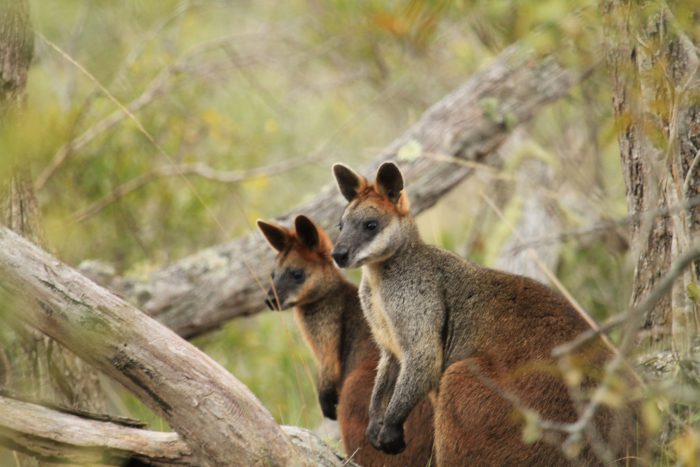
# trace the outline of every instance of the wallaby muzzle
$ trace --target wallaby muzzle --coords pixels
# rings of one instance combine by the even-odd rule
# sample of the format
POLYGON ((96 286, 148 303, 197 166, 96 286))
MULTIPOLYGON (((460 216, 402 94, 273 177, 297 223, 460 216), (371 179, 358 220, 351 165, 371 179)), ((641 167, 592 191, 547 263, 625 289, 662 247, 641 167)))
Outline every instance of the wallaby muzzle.
POLYGON ((334 260, 338 266, 342 268, 347 267, 349 260, 349 252, 348 248, 336 246, 331 255, 334 260))
POLYGON ((278 291, 277 295, 272 287, 267 291, 267 295, 264 301, 265 305, 272 311, 282 311, 282 306, 283 300, 278 291))

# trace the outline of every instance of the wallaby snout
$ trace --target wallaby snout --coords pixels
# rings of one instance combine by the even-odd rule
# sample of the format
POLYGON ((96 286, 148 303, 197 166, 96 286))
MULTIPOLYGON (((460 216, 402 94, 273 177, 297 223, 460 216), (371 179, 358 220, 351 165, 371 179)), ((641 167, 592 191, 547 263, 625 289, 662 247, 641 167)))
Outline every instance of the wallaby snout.
POLYGON ((343 268, 348 266, 349 258, 349 249, 345 247, 336 247, 333 251, 331 256, 339 267, 343 268))
POLYGON ((272 311, 281 311, 281 305, 280 301, 272 288, 270 288, 267 293, 266 297, 264 301, 265 305, 272 311))

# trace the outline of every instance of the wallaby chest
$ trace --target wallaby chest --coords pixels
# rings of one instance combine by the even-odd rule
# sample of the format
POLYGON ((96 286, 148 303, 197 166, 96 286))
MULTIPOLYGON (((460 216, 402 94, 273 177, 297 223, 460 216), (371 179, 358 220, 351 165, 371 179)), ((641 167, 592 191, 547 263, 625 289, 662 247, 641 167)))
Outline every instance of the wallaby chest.
POLYGON ((394 302, 392 295, 387 287, 387 281, 391 282, 391 278, 382 277, 379 270, 372 266, 364 266, 360 291, 360 296, 363 312, 370 326, 373 335, 378 344, 400 359, 404 353, 397 333, 396 324, 397 317, 393 306, 394 302))

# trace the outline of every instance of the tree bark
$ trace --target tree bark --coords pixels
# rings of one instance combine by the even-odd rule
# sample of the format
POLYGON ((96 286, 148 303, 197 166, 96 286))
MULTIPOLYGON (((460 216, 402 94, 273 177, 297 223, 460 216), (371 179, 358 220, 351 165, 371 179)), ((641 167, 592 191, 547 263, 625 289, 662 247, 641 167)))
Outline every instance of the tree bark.
MULTIPOLYGON (((122 423, 117 420, 98 420, 49 408, 38 404, 0 396, 0 443, 44 461, 64 464, 121 465, 134 460, 146 465, 196 465, 190 448, 177 433, 152 431, 122 423)), ((351 461, 347 461, 330 449, 317 437, 307 430, 292 426, 280 427, 313 466, 356 466, 351 461)))
POLYGON ((167 432, 156 432, 119 424, 112 421, 104 421, 88 419, 79 416, 50 409, 40 405, 0 396, 0 443, 46 462, 58 463, 123 465, 127 460, 134 459, 149 465, 195 465, 191 456, 191 449, 182 441, 177 433, 167 432))
MULTIPOLYGON (((460 87, 426 111, 420 120, 386 148, 367 166, 360 171, 370 176, 380 163, 388 159, 398 159, 405 176, 414 215, 430 207, 473 171, 461 161, 482 162, 495 151, 517 125, 527 122, 545 105, 567 94, 572 84, 579 78, 564 70, 553 57, 539 58, 530 50, 521 46, 514 46, 504 51, 487 67, 473 76, 460 87)), ((272 261, 272 253, 256 231, 243 238, 203 250, 153 274, 145 280, 133 279, 117 279, 108 285, 180 335, 190 338, 219 327, 229 319, 260 312, 272 261)), ((321 189, 311 201, 278 218, 278 222, 289 223, 294 215, 301 213, 309 215, 335 236, 335 225, 345 204, 332 183, 321 189)))
POLYGON ((204 353, 131 305, 110 293, 8 229, 0 226, 0 304, 10 310, 2 316, 18 320, 45 333, 129 389, 171 425, 192 449, 197 465, 305 465, 309 464, 275 422, 270 414, 241 383, 204 353))
POLYGON ((20 106, 23 99, 27 76, 27 71, 33 55, 33 34, 29 17, 29 3, 25 0, 0 0, 0 120, 7 112, 12 112, 20 106))
MULTIPOLYGON (((613 79, 613 104, 618 127, 618 137, 626 186, 628 210, 633 220, 631 235, 633 251, 637 256, 632 307, 636 307, 667 272, 673 259, 687 250, 696 238, 700 220, 700 208, 673 209, 700 193, 700 175, 698 171, 698 157, 700 153, 700 93, 697 50, 691 39, 684 34, 669 8, 662 2, 634 2, 627 0, 606 0, 603 4, 606 21, 607 53, 613 79), (645 222, 643 213, 657 210, 670 212, 645 222)), ((640 340, 662 349, 674 348, 682 359, 687 357, 698 334, 697 299, 691 296, 697 287, 697 263, 677 281, 672 290, 645 316, 640 340)))

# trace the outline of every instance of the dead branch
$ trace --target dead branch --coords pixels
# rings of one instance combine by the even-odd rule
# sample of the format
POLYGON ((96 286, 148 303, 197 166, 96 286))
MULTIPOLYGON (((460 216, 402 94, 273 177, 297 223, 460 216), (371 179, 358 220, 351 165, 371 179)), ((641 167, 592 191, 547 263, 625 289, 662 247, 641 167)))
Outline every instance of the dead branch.
POLYGON ((171 425, 192 449, 197 463, 204 465, 304 465, 298 452, 267 411, 246 387, 208 356, 132 306, 102 288, 8 229, 0 226, 0 296, 7 311, 2 318, 18 320, 45 333, 129 389, 171 425))
POLYGON ((110 421, 100 421, 81 417, 77 415, 54 410, 43 406, 6 397, 0 395, 0 443, 11 449, 21 451, 43 461, 78 464, 100 464, 123 465, 125 461, 133 458, 150 465, 175 464, 194 465, 190 448, 182 441, 177 433, 169 432, 157 432, 123 425, 110 421))
MULTIPOLYGON (((397 157, 406 177, 414 215, 435 204, 440 198, 473 172, 473 168, 448 162, 438 162, 421 154, 439 154, 481 164, 495 151, 517 125, 529 121, 545 105, 568 93, 571 85, 579 79, 562 68, 554 58, 536 59, 532 51, 518 46, 504 51, 487 67, 425 112, 421 119, 380 153, 362 172, 370 175, 382 161, 397 157)), ((109 285, 180 335, 192 337, 214 329, 233 317, 253 314, 260 310, 265 286, 260 278, 266 277, 271 260, 270 253, 257 233, 251 233, 244 238, 203 250, 155 273, 145 280, 130 279, 116 281, 109 285)), ((328 184, 311 201, 294 209, 277 220, 287 222, 297 213, 308 213, 333 235, 343 204, 335 186, 328 184)))

